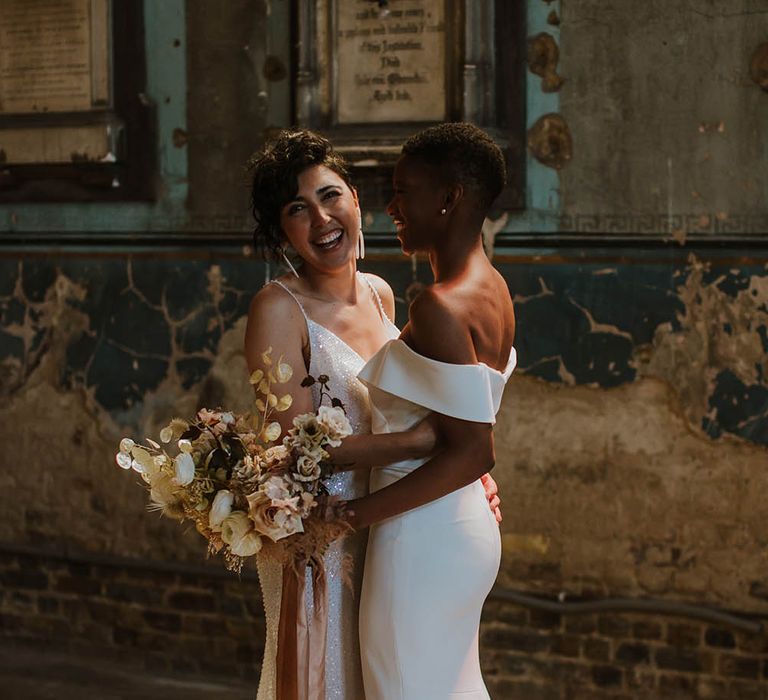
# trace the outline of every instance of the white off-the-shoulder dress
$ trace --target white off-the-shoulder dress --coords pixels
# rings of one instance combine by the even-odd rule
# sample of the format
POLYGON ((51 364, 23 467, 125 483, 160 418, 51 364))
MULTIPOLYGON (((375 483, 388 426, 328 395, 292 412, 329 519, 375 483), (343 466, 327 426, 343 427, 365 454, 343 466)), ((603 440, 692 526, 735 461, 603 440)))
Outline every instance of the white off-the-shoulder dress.
MULTIPOLYGON (((366 700, 485 700, 489 697, 480 672, 478 638, 481 609, 498 573, 501 552, 500 533, 480 480, 443 497, 373 526, 369 534, 360 610, 360 638, 366 700)), ((504 387, 515 366, 517 356, 513 347, 503 373, 484 364, 458 365, 436 361, 418 354, 400 339, 390 341, 364 366, 358 377, 369 389, 373 433, 406 431, 432 411, 468 421, 495 423, 504 387)), ((427 460, 407 460, 371 472, 371 492, 388 486, 423 464, 427 460)))

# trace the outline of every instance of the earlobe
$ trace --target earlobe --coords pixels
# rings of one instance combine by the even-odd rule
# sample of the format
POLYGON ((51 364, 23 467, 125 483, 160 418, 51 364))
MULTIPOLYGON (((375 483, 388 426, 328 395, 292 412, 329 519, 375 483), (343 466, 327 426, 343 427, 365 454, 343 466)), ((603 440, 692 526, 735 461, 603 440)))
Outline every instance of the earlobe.
POLYGON ((441 214, 445 214, 453 209, 463 197, 463 185, 457 183, 456 185, 447 190, 444 202, 444 206, 441 210, 441 214))

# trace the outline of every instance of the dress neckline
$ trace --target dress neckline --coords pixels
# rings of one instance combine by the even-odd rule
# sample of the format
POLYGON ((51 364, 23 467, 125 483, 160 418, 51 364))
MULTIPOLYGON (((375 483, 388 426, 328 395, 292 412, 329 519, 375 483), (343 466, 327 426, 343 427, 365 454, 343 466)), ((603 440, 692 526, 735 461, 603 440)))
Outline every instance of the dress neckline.
POLYGON ((389 340, 376 354, 380 353, 386 345, 397 343, 403 347, 411 354, 423 360, 437 365, 449 367, 477 367, 484 368, 506 379, 511 373, 516 365, 517 356, 515 347, 512 345, 506 366, 503 371, 490 366, 483 362, 462 364, 458 363, 450 363, 430 358, 419 353, 411 347, 400 338, 389 340))
POLYGON ((343 345, 355 355, 364 363, 368 361, 356 350, 347 342, 336 333, 325 326, 308 317, 306 318, 307 322, 311 324, 332 336, 336 340, 343 345))
MULTIPOLYGON (((271 281, 272 284, 276 284, 292 297, 303 314, 308 327, 310 323, 329 334, 361 360, 365 364, 378 353, 381 348, 372 354, 370 358, 366 359, 346 341, 334 331, 310 318, 306 311, 294 292, 290 289, 279 278, 271 281)), ((382 323, 388 330, 393 330, 399 335, 400 331, 385 312, 378 292, 365 274, 356 270, 356 278, 362 279, 374 295, 382 323)), ((383 347, 390 341, 386 341, 382 346, 383 347)))

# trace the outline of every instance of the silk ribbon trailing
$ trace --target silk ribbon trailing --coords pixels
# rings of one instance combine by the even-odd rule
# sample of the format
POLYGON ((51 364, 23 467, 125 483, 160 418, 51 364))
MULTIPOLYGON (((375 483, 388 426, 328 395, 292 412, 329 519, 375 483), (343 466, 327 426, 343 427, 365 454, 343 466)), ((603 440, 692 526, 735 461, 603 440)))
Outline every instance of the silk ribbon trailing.
POLYGON ((281 603, 278 632, 277 659, 276 700, 325 700, 325 659, 327 624, 327 594, 325 573, 321 562, 309 567, 312 575, 313 610, 308 617, 305 596, 306 574, 307 564, 283 566, 281 603))

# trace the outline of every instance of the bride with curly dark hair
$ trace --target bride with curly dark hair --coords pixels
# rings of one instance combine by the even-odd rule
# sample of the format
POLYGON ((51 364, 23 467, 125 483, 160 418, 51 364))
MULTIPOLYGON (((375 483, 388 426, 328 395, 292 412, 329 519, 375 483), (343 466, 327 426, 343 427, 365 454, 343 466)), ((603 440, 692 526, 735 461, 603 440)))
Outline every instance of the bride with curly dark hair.
MULTIPOLYGON (((367 496, 370 468, 410 460, 423 460, 435 451, 437 439, 433 419, 414 423, 404 430, 371 435, 371 409, 367 387, 356 376, 376 353, 401 334, 393 322, 395 307, 393 291, 382 278, 357 271, 358 260, 364 256, 361 208, 345 162, 324 137, 306 130, 282 132, 251 160, 251 192, 255 243, 268 259, 281 263, 287 271, 256 293, 250 308, 244 346, 250 371, 261 368, 261 353, 268 347, 296 370, 286 389, 294 398, 291 408, 278 416, 284 431, 290 427, 295 416, 318 409, 320 401, 319 385, 301 386, 305 372, 314 376, 329 375, 331 392, 343 402, 354 433, 331 455, 340 468, 330 483, 330 492, 346 500, 367 496)), ((288 630, 280 623, 287 578, 276 563, 257 559, 266 612, 266 644, 257 700, 288 697, 364 699, 358 634, 358 614, 367 536, 363 531, 334 544, 325 557, 328 601, 317 601, 308 578, 304 602, 309 616, 318 602, 327 606, 327 630, 311 625, 306 629, 307 666, 297 668, 297 658, 287 658, 281 640, 288 630), (354 562, 351 587, 344 583, 343 559, 350 554, 354 562), (318 649, 324 650, 321 659, 313 655, 318 649)), ((486 490, 493 510, 498 504, 493 480, 487 479, 486 490)))

